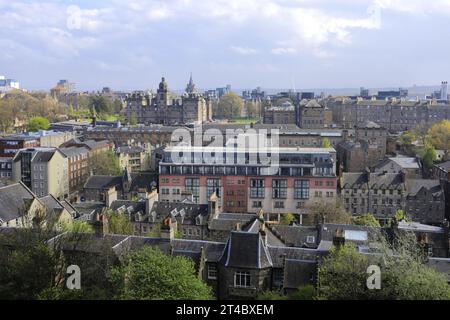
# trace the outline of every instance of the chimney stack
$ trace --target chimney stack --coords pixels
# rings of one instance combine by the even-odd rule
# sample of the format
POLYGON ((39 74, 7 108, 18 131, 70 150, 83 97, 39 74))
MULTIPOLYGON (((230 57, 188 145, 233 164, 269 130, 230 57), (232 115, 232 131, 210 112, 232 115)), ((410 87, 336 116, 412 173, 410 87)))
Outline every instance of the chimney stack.
POLYGON ((174 240, 177 227, 177 223, 176 220, 172 221, 173 220, 169 217, 167 217, 167 218, 163 220, 161 227, 161 239, 167 240, 169 241, 174 240))
POLYGON ((104 237, 104 235, 108 233, 108 219, 106 215, 104 214, 97 214, 95 220, 93 224, 94 232, 97 237, 104 237))

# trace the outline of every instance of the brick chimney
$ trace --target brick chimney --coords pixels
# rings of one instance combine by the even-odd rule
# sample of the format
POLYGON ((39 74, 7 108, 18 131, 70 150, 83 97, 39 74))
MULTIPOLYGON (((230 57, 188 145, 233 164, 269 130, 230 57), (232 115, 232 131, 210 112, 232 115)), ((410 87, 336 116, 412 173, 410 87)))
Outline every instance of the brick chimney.
POLYGON ((168 240, 172 240, 175 238, 175 234, 177 231, 177 223, 175 219, 173 220, 169 217, 167 217, 167 218, 163 220, 161 227, 160 235, 161 239, 168 240))
POLYGON ((94 232, 97 237, 104 237, 104 235, 108 233, 108 219, 106 215, 104 214, 97 214, 95 220, 93 224, 94 232))
POLYGON ((344 230, 342 229, 337 229, 333 237, 333 245, 339 248, 340 247, 344 245, 345 245, 345 241, 344 230))

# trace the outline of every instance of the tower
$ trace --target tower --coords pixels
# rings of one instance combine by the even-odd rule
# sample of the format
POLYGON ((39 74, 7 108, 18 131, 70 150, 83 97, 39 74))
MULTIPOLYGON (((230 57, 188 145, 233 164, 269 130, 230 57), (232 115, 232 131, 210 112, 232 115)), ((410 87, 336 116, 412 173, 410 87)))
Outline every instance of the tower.
POLYGON ((448 83, 447 81, 443 81, 441 84, 441 95, 440 99, 446 101, 448 101, 448 83))
POLYGON ((168 93, 168 86, 166 82, 164 77, 162 77, 162 79, 159 85, 159 87, 157 91, 157 101, 158 107, 166 107, 168 104, 168 98, 169 100, 168 93))
POLYGON ((191 94, 196 94, 197 92, 196 86, 195 85, 193 81, 192 74, 191 72, 190 77, 190 79, 188 84, 187 85, 186 89, 186 93, 191 94))

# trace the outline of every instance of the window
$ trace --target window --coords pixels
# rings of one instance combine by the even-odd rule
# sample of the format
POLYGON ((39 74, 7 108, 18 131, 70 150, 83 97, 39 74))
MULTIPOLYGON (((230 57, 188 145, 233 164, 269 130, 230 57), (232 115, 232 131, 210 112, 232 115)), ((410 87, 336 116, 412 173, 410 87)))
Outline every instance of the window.
POLYGON ((234 277, 234 286, 237 287, 250 287, 251 283, 250 274, 249 272, 243 272, 237 271, 239 272, 235 272, 234 277))
POLYGON ((262 202, 260 201, 253 201, 253 203, 252 207, 255 208, 262 208, 262 202))
POLYGON ((311 244, 315 243, 315 237, 313 236, 307 236, 306 242, 310 244, 311 244))
POLYGON ((219 197, 222 195, 220 194, 221 188, 221 179, 207 179, 207 198, 209 199, 210 196, 215 192, 218 198, 219 197))
POLYGON ((216 265, 208 265, 208 279, 212 279, 213 280, 217 279, 217 269, 216 265))
POLYGON ((264 198, 264 180, 262 179, 252 179, 251 182, 250 197, 253 198, 264 198))
POLYGON ((284 202, 282 201, 275 201, 274 206, 274 208, 279 209, 283 209, 284 207, 284 202))
POLYGON ((285 199, 287 196, 287 180, 273 180, 272 183, 272 194, 274 199, 285 199))
POLYGON ((294 187, 294 198, 297 199, 309 199, 309 181, 307 180, 295 180, 294 187))
POLYGON ((188 178, 186 179, 185 180, 185 190, 188 191, 192 192, 194 202, 197 203, 199 202, 199 194, 200 190, 199 183, 199 179, 197 178, 188 178))

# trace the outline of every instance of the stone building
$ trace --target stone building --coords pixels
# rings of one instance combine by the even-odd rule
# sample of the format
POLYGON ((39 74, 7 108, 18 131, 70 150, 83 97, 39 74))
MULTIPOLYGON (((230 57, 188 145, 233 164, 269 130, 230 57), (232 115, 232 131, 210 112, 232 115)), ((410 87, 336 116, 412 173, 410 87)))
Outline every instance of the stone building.
POLYGON ((333 98, 326 102, 333 114, 333 123, 342 128, 352 128, 367 121, 372 121, 377 123, 388 130, 394 132, 399 132, 414 129, 417 125, 425 123, 434 123, 446 119, 450 119, 450 104, 433 101, 409 101, 395 98, 383 100, 377 100, 374 98, 368 100, 360 98, 355 99, 351 99, 347 97, 341 97, 337 98, 333 98))
POLYGON ((371 168, 386 156, 386 149, 387 131, 382 127, 375 123, 367 120, 364 124, 358 125, 355 129, 354 137, 347 139, 337 146, 337 154, 340 168, 345 172, 358 172, 362 171, 366 168, 371 168))
POLYGON ((151 152, 149 147, 133 146, 127 146, 123 147, 118 147, 116 150, 116 154, 118 155, 121 168, 127 168, 131 172, 149 171, 151 164, 151 152))
POLYGON ((53 148, 30 148, 19 151, 13 160, 12 173, 12 179, 15 183, 21 181, 39 197, 42 197, 50 194, 61 200, 66 198, 69 194, 69 178, 68 159, 59 149, 53 148))
POLYGON ((443 222, 444 218, 444 210, 445 206, 442 188, 437 180, 413 179, 406 179, 405 173, 388 173, 384 172, 372 173, 366 171, 358 173, 343 173, 339 183, 341 200, 347 212, 355 216, 371 213, 383 224, 394 218, 397 210, 404 210, 409 218, 417 222, 431 224, 439 224, 443 222))
POLYGON ((135 120, 139 123, 147 125, 152 124, 177 125, 183 124, 200 123, 207 121, 212 118, 212 101, 208 96, 204 97, 198 93, 191 76, 185 92, 180 98, 173 99, 168 89, 168 85, 163 77, 160 83, 156 94, 149 92, 135 92, 126 96, 126 103, 125 116, 128 121, 135 120))
POLYGON ((445 215, 445 202, 443 189, 439 181, 440 180, 418 179, 409 179, 406 183, 406 205, 405 210, 408 216, 414 221, 426 224, 439 224, 443 222, 445 215))
POLYGON ((404 172, 407 179, 418 179, 422 178, 421 163, 417 158, 409 157, 398 156, 394 157, 387 158, 381 161, 372 168, 372 171, 382 173, 380 172, 393 173, 399 173, 404 172))
POLYGON ((266 103, 263 114, 263 124, 297 124, 298 126, 299 120, 299 108, 293 105, 291 102, 287 101, 282 104, 278 106, 273 106, 270 101, 266 103))
POLYGON ((302 100, 300 103, 300 122, 299 126, 303 129, 318 129, 331 126, 329 113, 330 113, 328 108, 318 102, 318 101, 314 99, 309 101, 307 100, 302 100))
POLYGON ((74 147, 61 148, 60 150, 68 159, 68 169, 69 189, 69 193, 73 194, 76 192, 81 190, 84 184, 89 176, 89 150, 85 147, 74 147))

